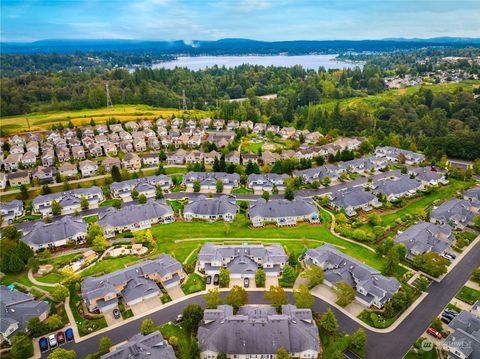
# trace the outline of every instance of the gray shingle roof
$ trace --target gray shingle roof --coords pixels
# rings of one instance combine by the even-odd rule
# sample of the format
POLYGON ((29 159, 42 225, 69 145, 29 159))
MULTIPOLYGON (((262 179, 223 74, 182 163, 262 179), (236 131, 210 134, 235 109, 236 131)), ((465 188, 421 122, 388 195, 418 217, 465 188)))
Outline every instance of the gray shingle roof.
POLYGON ((215 185, 216 181, 218 180, 222 181, 225 185, 229 184, 235 186, 239 185, 240 179, 240 175, 236 173, 230 174, 223 172, 189 172, 183 176, 183 184, 192 183, 198 180, 202 184, 210 184, 215 185))
POLYGON ((65 197, 75 197, 79 198, 83 196, 87 197, 88 195, 97 196, 103 199, 103 193, 100 187, 94 186, 89 188, 81 188, 63 192, 53 193, 50 194, 37 196, 32 202, 33 205, 38 205, 45 202, 49 202, 54 200, 59 202, 65 197))
POLYGON ((114 228, 121 227, 140 222, 148 220, 152 220, 174 215, 172 208, 163 200, 157 200, 149 199, 146 204, 132 205, 118 209, 111 207, 100 217, 98 224, 103 227, 112 227, 114 228))
POLYGON ((435 209, 430 212, 430 218, 439 221, 443 223, 456 222, 460 223, 465 225, 472 221, 475 216, 474 212, 470 210, 472 204, 468 200, 464 200, 455 198, 445 202, 435 209))
POLYGON ((101 356, 101 359, 153 359, 151 358, 160 359, 175 359, 176 357, 173 349, 163 337, 159 331, 155 331, 155 332, 145 336, 141 334, 138 334, 131 338, 127 343, 120 346, 114 351, 101 356))
POLYGON ((290 201, 283 199, 265 201, 264 199, 260 199, 252 203, 248 209, 248 213, 251 219, 252 218, 259 216, 263 218, 273 218, 296 217, 318 213, 318 209, 311 199, 300 197, 296 197, 294 200, 290 201))
POLYGON ((29 320, 34 317, 39 317, 44 313, 48 313, 49 309, 49 305, 43 301, 37 301, 29 294, 24 293, 14 289, 11 290, 5 286, 0 285, 0 311, 1 315, 0 326, 0 331, 3 331, 7 329, 10 324, 18 323, 18 325, 20 330, 25 330, 29 320))
POLYGON ((413 179, 411 179, 406 175, 402 175, 395 179, 385 179, 374 182, 372 185, 374 189, 373 192, 376 193, 381 193, 388 196, 391 195, 397 195, 402 194, 409 191, 415 191, 419 189, 421 185, 421 183, 413 179))
POLYGON ((224 196, 212 198, 209 199, 201 195, 194 199, 190 199, 190 201, 184 208, 184 213, 192 213, 198 215, 216 215, 214 216, 224 215, 228 213, 235 214, 238 210, 238 205, 236 204, 235 197, 231 196, 224 196))
POLYGON ((65 216, 59 220, 48 224, 42 221, 37 222, 30 232, 24 235, 22 239, 24 241, 28 244, 36 247, 75 237, 78 235, 86 235, 87 229, 87 224, 80 220, 77 220, 70 216, 65 216))
MULTIPOLYGON (((477 316, 467 311, 463 311, 452 320, 449 325, 455 331, 447 337, 444 343, 444 347, 448 346, 456 351, 460 352, 468 359, 480 359, 480 318, 477 316)), ((458 358, 454 353, 450 352, 452 358, 458 358)))
POLYGON ((407 249, 407 255, 413 256, 417 254, 421 254, 433 251, 441 254, 448 248, 455 239, 451 229, 448 225, 441 225, 425 222, 419 222, 396 236, 395 241, 397 243, 403 243, 407 249))
POLYGON ((222 305, 215 310, 205 310, 204 317, 204 323, 200 327, 198 331, 199 344, 201 352, 207 351, 220 352, 228 354, 275 354, 281 346, 291 353, 298 353, 309 350, 320 352, 320 341, 317 329, 310 309, 299 309, 291 305, 282 305, 282 314, 276 314, 274 307, 242 306, 237 315, 233 315, 232 306, 222 305))
POLYGON ((365 191, 361 188, 353 188, 345 190, 341 191, 338 191, 332 194, 332 201, 335 206, 342 208, 346 208, 351 207, 356 208, 367 204, 375 200, 376 196, 370 192, 365 191))

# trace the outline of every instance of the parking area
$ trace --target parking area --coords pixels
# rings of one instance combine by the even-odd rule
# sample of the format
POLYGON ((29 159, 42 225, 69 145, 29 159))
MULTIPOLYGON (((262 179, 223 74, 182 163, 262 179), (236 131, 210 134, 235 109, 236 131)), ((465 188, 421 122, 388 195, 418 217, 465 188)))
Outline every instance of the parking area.
POLYGON ((123 320, 122 316, 120 315, 118 319, 116 318, 113 312, 113 310, 109 310, 108 312, 104 313, 104 316, 108 326, 109 326, 122 322, 123 320))
POLYGON ((131 306, 132 311, 134 315, 140 315, 144 313, 159 307, 162 305, 161 301, 159 297, 154 297, 131 306))
POLYGON ((168 294, 171 298, 173 300, 179 299, 183 297, 185 295, 180 286, 175 286, 170 288, 166 288, 166 290, 168 294))
MULTIPOLYGON (((333 289, 324 284, 320 284, 311 290, 312 294, 325 298, 332 302, 336 302, 337 296, 333 289)), ((367 307, 356 300, 355 300, 350 304, 343 308, 352 315, 356 317, 367 307)))
POLYGON ((265 288, 270 288, 270 286, 278 286, 278 277, 268 277, 267 275, 265 283, 265 288))

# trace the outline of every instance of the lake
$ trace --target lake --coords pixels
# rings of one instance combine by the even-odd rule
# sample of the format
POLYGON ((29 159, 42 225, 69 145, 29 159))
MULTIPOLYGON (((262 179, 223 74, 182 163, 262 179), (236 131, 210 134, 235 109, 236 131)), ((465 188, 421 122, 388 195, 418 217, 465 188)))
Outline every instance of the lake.
POLYGON ((317 70, 320 66, 327 69, 342 68, 352 68, 357 66, 362 67, 362 64, 339 61, 334 58, 338 55, 309 55, 289 56, 283 55, 249 56, 209 56, 187 57, 179 57, 173 61, 162 62, 152 65, 152 68, 162 68, 173 69, 176 67, 185 67, 191 70, 200 70, 217 65, 220 67, 224 66, 228 68, 235 67, 245 64, 269 66, 290 67, 301 64, 304 68, 317 70))

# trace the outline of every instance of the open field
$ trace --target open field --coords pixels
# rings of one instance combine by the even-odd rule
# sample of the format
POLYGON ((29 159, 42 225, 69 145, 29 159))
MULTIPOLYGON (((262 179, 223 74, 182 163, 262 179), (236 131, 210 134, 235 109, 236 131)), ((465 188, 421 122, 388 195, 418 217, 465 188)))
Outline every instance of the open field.
POLYGON ((118 105, 111 108, 89 109, 74 111, 60 111, 31 113, 26 115, 5 117, 1 118, 1 126, 5 134, 11 134, 26 131, 40 131, 50 129, 52 125, 62 123, 65 127, 70 120, 75 126, 88 125, 92 118, 97 124, 104 123, 109 119, 114 118, 123 122, 125 121, 136 120, 140 118, 155 119, 162 117, 181 116, 184 114, 192 116, 208 116, 208 112, 194 110, 188 111, 173 109, 157 108, 145 105, 118 105))

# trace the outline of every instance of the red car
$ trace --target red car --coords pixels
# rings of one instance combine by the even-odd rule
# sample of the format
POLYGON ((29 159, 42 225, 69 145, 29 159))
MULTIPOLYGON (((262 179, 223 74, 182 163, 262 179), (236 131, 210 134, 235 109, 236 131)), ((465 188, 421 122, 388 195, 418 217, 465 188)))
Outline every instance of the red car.
POLYGON ((438 339, 442 339, 442 335, 437 331, 433 328, 432 329, 431 327, 427 329, 427 333, 437 338, 438 339))
POLYGON ((57 333, 57 341, 58 345, 64 344, 65 342, 65 337, 63 332, 61 331, 57 333))

